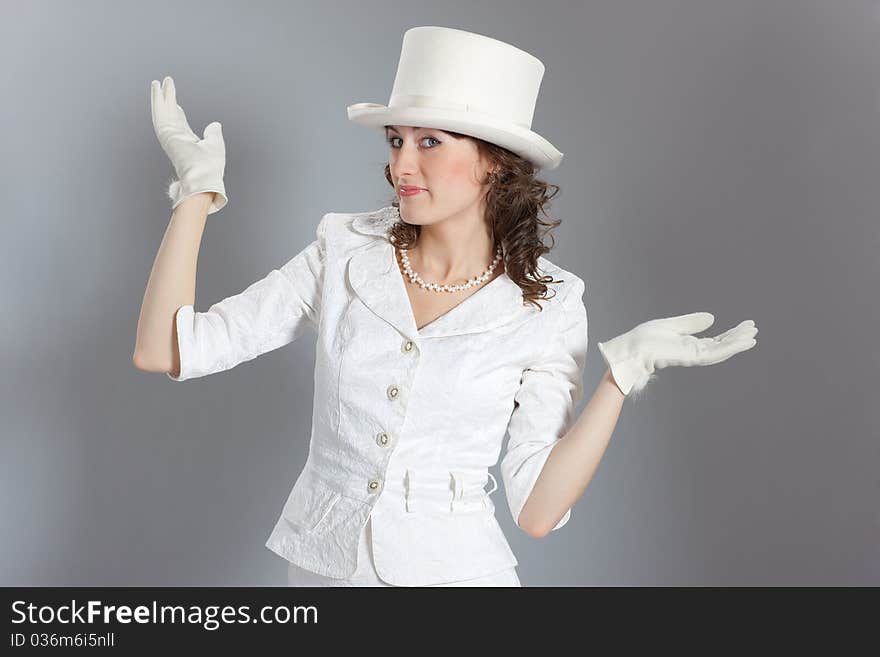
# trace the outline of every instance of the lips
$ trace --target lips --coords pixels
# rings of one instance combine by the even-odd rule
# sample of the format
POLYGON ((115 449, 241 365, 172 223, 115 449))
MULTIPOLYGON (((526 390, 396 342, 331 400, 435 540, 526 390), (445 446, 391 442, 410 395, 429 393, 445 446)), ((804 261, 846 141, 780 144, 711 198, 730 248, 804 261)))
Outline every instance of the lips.
POLYGON ((400 191, 407 193, 418 191, 424 191, 424 188, 417 187, 413 186, 401 186, 400 191))

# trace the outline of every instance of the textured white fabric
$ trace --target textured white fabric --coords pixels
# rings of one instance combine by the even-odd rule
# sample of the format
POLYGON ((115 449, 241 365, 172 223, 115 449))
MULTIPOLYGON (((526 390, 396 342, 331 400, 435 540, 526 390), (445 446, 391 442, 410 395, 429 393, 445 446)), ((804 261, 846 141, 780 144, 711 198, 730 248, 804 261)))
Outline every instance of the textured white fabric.
MULTIPOLYGON (((356 572, 350 578, 342 579, 323 576, 304 569, 288 561, 287 576, 288 586, 295 587, 388 587, 394 585, 382 580, 375 568, 371 545, 372 521, 368 520, 361 534, 358 549, 358 564, 356 572)), ((427 585, 441 587, 522 587, 515 565, 500 571, 468 580, 441 582, 427 585)))
MULTIPOLYGON (((310 326, 317 332, 315 390, 308 458, 265 545, 301 568, 332 578, 349 579, 358 569, 358 542, 368 518, 372 518, 372 546, 377 573, 389 584, 410 586, 471 579, 503 570, 518 563, 495 517, 491 492, 485 492, 489 468, 498 463, 506 431, 511 436, 500 467, 508 508, 516 520, 555 442, 565 435, 583 391, 582 378, 587 349, 587 320, 583 280, 540 257, 539 272, 564 282, 550 286, 553 298, 541 301, 544 310, 523 302, 521 289, 504 272, 419 331, 386 229, 400 216, 391 206, 373 212, 325 215, 317 227, 316 239, 287 263, 237 295, 222 300, 201 313, 183 305, 176 317, 181 363, 180 381, 221 372, 288 343, 310 326)), ((561 528, 571 516, 569 508, 553 529, 561 528)))

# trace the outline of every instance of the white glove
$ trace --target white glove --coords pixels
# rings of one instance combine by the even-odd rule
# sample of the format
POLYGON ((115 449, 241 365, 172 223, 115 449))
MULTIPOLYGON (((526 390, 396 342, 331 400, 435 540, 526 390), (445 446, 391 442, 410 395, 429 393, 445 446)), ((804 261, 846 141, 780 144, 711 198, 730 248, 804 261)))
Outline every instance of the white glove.
POLYGON ((183 110, 177 103, 175 86, 172 78, 168 76, 163 81, 162 86, 154 79, 151 84, 151 104, 154 129, 161 146, 171 161, 178 178, 169 185, 168 194, 173 203, 172 210, 187 198, 201 192, 215 192, 208 214, 216 213, 226 205, 227 200, 223 178, 225 167, 225 145, 222 134, 222 126, 218 121, 210 124, 204 129, 204 139, 200 139, 190 128, 183 110))
POLYGON ((628 332, 597 345, 623 395, 637 394, 650 382, 656 379, 655 370, 669 366, 702 366, 721 362, 742 351, 748 350, 756 345, 754 338, 758 331, 753 320, 747 320, 715 337, 698 338, 690 334, 705 330, 714 323, 714 316, 704 311, 675 317, 654 319, 641 324, 628 332))

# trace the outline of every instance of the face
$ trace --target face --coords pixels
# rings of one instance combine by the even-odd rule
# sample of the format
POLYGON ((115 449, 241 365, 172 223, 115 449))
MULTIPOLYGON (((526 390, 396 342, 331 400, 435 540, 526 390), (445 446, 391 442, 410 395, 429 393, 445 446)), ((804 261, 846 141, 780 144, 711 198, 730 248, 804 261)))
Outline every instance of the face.
POLYGON ((390 172, 400 204, 401 215, 409 223, 421 225, 431 224, 453 216, 467 216, 482 217, 487 186, 480 183, 489 169, 488 163, 480 154, 475 141, 467 137, 458 137, 439 129, 395 125, 386 127, 386 136, 389 146, 389 160, 390 172), (402 194, 401 186, 407 185, 424 188, 420 193, 410 196, 402 194))

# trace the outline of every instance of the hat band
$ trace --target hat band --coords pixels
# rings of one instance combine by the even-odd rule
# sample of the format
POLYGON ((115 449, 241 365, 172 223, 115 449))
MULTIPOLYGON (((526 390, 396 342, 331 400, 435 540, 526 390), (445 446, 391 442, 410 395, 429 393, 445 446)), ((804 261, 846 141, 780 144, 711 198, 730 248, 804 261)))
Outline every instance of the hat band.
POLYGON ((492 115, 495 113, 483 107, 468 103, 462 103, 443 98, 433 96, 410 94, 400 94, 392 97, 389 103, 388 108, 394 108, 400 106, 420 108, 430 108, 480 113, 488 115, 492 115))

